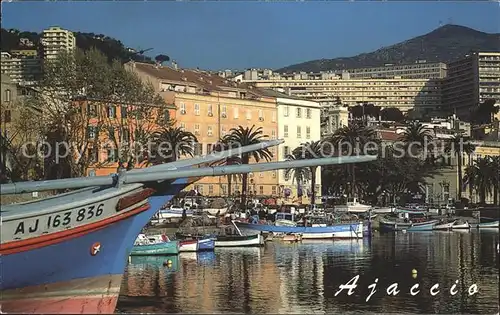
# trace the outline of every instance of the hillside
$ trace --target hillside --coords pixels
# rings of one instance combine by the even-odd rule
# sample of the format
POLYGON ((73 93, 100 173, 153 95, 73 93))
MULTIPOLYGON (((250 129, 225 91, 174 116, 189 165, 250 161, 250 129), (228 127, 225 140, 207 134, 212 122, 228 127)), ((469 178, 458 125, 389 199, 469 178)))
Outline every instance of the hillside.
POLYGON ((351 57, 344 57, 332 59, 327 59, 315 60, 289 66, 276 70, 278 72, 296 72, 300 71, 313 72, 378 66, 382 66, 387 63, 398 64, 412 63, 418 60, 425 60, 428 62, 449 62, 460 58, 472 50, 495 51, 499 51, 500 34, 491 34, 478 31, 467 27, 456 25, 445 25, 427 34, 410 39, 369 53, 365 53, 351 57))
MULTIPOLYGON (((87 50, 93 47, 97 48, 99 50, 109 58, 109 60, 118 59, 126 62, 131 59, 144 62, 152 62, 150 57, 130 53, 124 45, 120 41, 101 34, 88 33, 74 32, 76 40, 76 46, 84 50, 87 50)), ((34 32, 29 32, 14 30, 8 30, 1 28, 1 51, 10 51, 14 49, 29 49, 31 48, 21 47, 19 41, 22 38, 26 38, 33 42, 36 49, 40 48, 40 42, 41 34, 34 32)))

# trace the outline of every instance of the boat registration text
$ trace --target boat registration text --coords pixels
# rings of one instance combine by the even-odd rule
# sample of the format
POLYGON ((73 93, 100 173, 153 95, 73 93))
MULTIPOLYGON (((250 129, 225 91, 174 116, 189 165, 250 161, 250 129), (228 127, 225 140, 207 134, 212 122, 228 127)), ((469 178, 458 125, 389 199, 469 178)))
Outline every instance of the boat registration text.
POLYGON ((104 203, 102 203, 79 208, 73 209, 55 214, 48 215, 18 222, 14 234, 14 239, 19 239, 27 234, 45 234, 54 229, 64 229, 69 228, 76 223, 88 221, 101 216, 104 211, 104 203))

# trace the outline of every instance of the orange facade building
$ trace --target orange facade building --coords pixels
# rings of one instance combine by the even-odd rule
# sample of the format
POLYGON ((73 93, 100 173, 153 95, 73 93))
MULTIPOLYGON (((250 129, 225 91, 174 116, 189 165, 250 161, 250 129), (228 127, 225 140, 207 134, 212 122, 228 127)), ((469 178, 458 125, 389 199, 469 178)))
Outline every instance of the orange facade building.
MULTIPOLYGON (((278 128, 276 105, 276 98, 264 96, 259 90, 246 85, 228 81, 217 75, 197 70, 178 69, 134 62, 126 65, 136 71, 144 80, 152 83, 155 88, 164 98, 167 103, 176 105, 176 125, 191 132, 197 137, 199 145, 195 151, 196 155, 206 154, 211 152, 213 146, 233 128, 240 126, 247 127, 262 127, 263 133, 271 139, 276 139, 278 128)), ((248 194, 259 196, 275 196, 279 194, 277 171, 249 174, 248 194)), ((227 177, 205 177, 187 190, 195 188, 202 194, 209 196, 224 196, 228 194, 227 177)), ((241 178, 235 175, 232 182, 231 192, 241 191, 242 187, 241 178)), ((272 147, 273 161, 277 161, 277 149, 272 147)))

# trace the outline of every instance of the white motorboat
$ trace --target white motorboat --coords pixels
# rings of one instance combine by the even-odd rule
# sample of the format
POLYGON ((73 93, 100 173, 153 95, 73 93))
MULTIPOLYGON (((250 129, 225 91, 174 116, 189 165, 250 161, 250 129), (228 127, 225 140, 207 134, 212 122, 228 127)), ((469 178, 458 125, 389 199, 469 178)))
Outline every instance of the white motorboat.
POLYGON ((344 212, 365 212, 369 211, 372 207, 369 205, 362 204, 358 202, 357 198, 348 198, 347 203, 344 205, 339 205, 335 206, 335 211, 344 212))
POLYGON ((467 229, 467 230, 471 228, 471 225, 467 222, 466 222, 459 224, 455 224, 452 226, 452 230, 467 229))
POLYGON ((435 230, 451 230, 455 223, 456 223, 456 219, 455 221, 447 223, 437 225, 432 228, 435 230))

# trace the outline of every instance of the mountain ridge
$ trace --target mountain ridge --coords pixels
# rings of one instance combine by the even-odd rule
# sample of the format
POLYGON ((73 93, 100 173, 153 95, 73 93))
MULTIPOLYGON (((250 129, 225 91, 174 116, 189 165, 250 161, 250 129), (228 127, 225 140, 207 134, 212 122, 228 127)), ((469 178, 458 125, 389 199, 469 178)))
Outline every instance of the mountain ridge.
POLYGON ((349 57, 341 57, 330 59, 320 59, 308 61, 288 66, 275 70, 277 72, 282 72, 286 73, 303 71, 308 72, 313 72, 383 66, 386 64, 404 64, 413 63, 419 60, 425 60, 428 62, 449 62, 460 58, 471 51, 500 51, 500 33, 486 33, 464 26, 451 24, 447 24, 436 29, 426 34, 415 37, 389 46, 383 47, 372 52, 364 53, 349 57))

